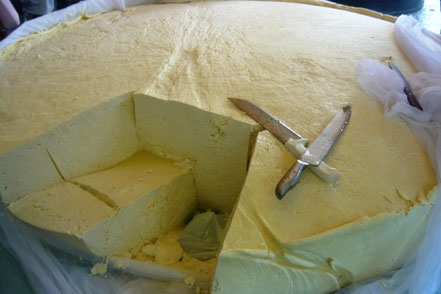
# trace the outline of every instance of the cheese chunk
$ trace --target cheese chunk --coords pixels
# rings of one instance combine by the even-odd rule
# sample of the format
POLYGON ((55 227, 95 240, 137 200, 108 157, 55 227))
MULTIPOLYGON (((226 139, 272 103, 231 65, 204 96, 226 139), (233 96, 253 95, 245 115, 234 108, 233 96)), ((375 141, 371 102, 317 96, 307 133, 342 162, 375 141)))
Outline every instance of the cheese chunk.
POLYGON ((115 210, 107 205, 91 194, 78 186, 68 182, 64 182, 38 192, 29 195, 11 204, 8 208, 16 216, 22 220, 37 227, 56 232, 69 234, 79 238, 83 237, 84 232, 97 225, 107 218, 114 214, 115 210))
POLYGON ((177 166, 170 160, 164 159, 145 152, 141 152, 111 168, 56 185, 39 192, 33 193, 11 204, 8 209, 22 220, 38 228, 48 231, 70 235, 77 238, 77 244, 71 245, 100 256, 105 256, 128 250, 146 241, 158 237, 172 229, 181 226, 185 218, 196 208, 197 200, 193 177, 191 173, 177 166))

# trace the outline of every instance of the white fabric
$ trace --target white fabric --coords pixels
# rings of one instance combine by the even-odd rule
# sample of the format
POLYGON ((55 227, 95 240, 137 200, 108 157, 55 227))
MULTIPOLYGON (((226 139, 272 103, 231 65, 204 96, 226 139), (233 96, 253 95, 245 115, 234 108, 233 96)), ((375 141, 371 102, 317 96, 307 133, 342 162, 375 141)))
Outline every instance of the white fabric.
MULTIPOLYGON (((404 83, 395 72, 375 60, 363 60, 357 69, 357 79, 360 85, 367 94, 384 104, 385 116, 399 116, 406 121, 414 134, 427 153, 438 176, 438 185, 441 185, 441 36, 426 30, 411 17, 402 15, 395 24, 395 36, 399 45, 418 69, 427 72, 420 72, 408 78, 410 84, 424 111, 419 110, 409 105, 403 90, 404 83)), ((339 294, 367 294, 376 293, 400 294, 439 293, 441 289, 441 232, 439 228, 441 221, 441 194, 438 198, 432 210, 424 240, 415 254, 400 270, 380 278, 350 286, 340 291, 339 294)))

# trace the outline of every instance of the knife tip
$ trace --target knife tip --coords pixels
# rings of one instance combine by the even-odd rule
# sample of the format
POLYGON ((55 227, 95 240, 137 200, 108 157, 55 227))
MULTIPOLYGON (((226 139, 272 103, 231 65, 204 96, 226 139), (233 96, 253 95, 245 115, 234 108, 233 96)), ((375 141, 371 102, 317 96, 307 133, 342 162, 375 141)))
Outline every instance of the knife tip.
POLYGON ((346 104, 343 108, 343 111, 346 112, 351 111, 351 105, 350 104, 346 104))
POLYGON ((227 97, 228 100, 233 103, 237 105, 238 102, 242 100, 241 99, 232 97, 227 97))
POLYGON ((277 185, 275 191, 276 197, 280 200, 282 200, 284 197, 287 191, 287 190, 283 188, 285 187, 281 187, 280 185, 281 184, 277 185))

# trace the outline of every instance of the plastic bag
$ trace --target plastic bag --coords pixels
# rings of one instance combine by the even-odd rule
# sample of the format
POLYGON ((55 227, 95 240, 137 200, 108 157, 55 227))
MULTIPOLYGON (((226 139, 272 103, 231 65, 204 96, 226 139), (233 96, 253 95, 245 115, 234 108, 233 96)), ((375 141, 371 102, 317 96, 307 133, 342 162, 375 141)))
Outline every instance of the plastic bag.
POLYGON ((177 283, 165 282, 133 276, 121 273, 117 271, 109 272, 104 276, 97 275, 95 276, 90 275, 90 270, 92 263, 86 260, 82 260, 61 252, 51 250, 45 247, 32 233, 26 226, 16 220, 7 213, 4 207, 0 204, 0 241, 8 250, 14 256, 18 259, 23 266, 23 270, 36 294, 62 294, 66 293, 79 294, 89 293, 100 294, 107 294, 111 293, 126 294, 144 293, 155 294, 166 293, 181 294, 194 293, 195 289, 183 283, 177 283))
POLYGON ((217 215, 211 211, 206 212, 195 215, 191 222, 187 225, 179 238, 179 243, 184 250, 191 256, 200 260, 207 260, 215 257, 219 249, 224 233, 223 229, 226 223, 227 217, 225 214, 219 214, 217 215))
MULTIPOLYGON (((385 116, 399 115, 406 122, 427 153, 438 176, 438 187, 441 183, 441 37, 422 28, 413 18, 406 16, 400 16, 395 25, 395 35, 400 45, 417 68, 428 72, 420 72, 407 79, 424 110, 423 112, 409 105, 403 90, 403 83, 395 72, 375 60, 362 60, 357 69, 357 79, 360 85, 367 94, 384 104, 385 116)), ((400 294, 439 293, 441 289, 441 232, 438 227, 441 222, 441 190, 439 190, 437 200, 431 211, 425 237, 417 251, 401 269, 378 278, 352 285, 341 290, 339 294, 364 294, 377 293, 400 294)))
POLYGON ((426 29, 412 17, 403 15, 398 18, 394 27, 394 35, 400 47, 412 61, 418 71, 423 72, 441 74, 441 35, 432 32, 426 29))

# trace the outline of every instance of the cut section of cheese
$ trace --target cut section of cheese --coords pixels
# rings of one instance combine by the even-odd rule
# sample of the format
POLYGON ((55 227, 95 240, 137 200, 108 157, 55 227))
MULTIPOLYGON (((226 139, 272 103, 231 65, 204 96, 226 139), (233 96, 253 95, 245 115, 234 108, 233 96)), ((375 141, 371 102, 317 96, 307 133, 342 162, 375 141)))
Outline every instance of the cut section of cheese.
POLYGON ((131 94, 126 94, 121 96, 110 99, 107 103, 103 103, 83 112, 47 133, 45 137, 45 145, 64 178, 69 179, 107 168, 129 157, 138 150, 140 150, 136 131, 133 105, 131 94))
POLYGON ((20 219, 40 229, 74 236, 82 243, 81 247, 98 256, 105 256, 128 250, 148 240, 158 237, 174 228, 178 228, 197 206, 197 200, 193 177, 190 172, 177 166, 170 160, 161 158, 146 152, 141 152, 111 168, 56 185, 39 192, 33 193, 15 202, 9 206, 9 210, 20 219))
MULTIPOLYGON (((137 199, 147 192, 155 189, 161 186, 184 173, 183 169, 170 160, 162 158, 145 151, 142 151, 135 154, 128 159, 110 168, 100 172, 94 173, 76 178, 71 181, 80 185, 85 189, 93 191, 105 198, 112 206, 119 208, 137 199)), ((152 203, 151 209, 154 209, 155 203, 152 203)))
POLYGON ((83 234, 92 227, 97 225, 107 218, 114 214, 115 209, 107 205, 90 193, 82 189, 77 185, 68 182, 64 182, 38 192, 29 195, 11 204, 8 208, 14 215, 24 221, 37 227, 56 232, 69 234, 81 239, 83 234))
POLYGON ((0 158, 0 194, 2 202, 9 204, 30 193, 36 192, 55 184, 63 182, 63 178, 59 173, 51 158, 50 154, 43 144, 44 140, 37 138, 30 142, 17 148, 0 158))
POLYGON ((252 124, 246 123, 200 109, 184 103, 162 99, 162 96, 154 97, 140 93, 134 93, 134 100, 136 112, 136 125, 141 143, 144 148, 158 154, 180 160, 186 159, 195 162, 194 170, 195 182, 198 193, 199 205, 203 210, 208 208, 224 212, 231 212, 242 187, 246 174, 248 162, 251 155, 250 148, 254 143, 257 132, 260 128, 256 123, 252 124))
POLYGON ((100 104, 85 111, 44 134, 9 152, 0 158, 0 192, 3 202, 10 203, 26 195, 43 189, 60 182, 64 179, 69 179, 107 168, 129 157, 140 149, 136 131, 133 104, 131 94, 127 94, 110 99, 105 103, 100 104))

